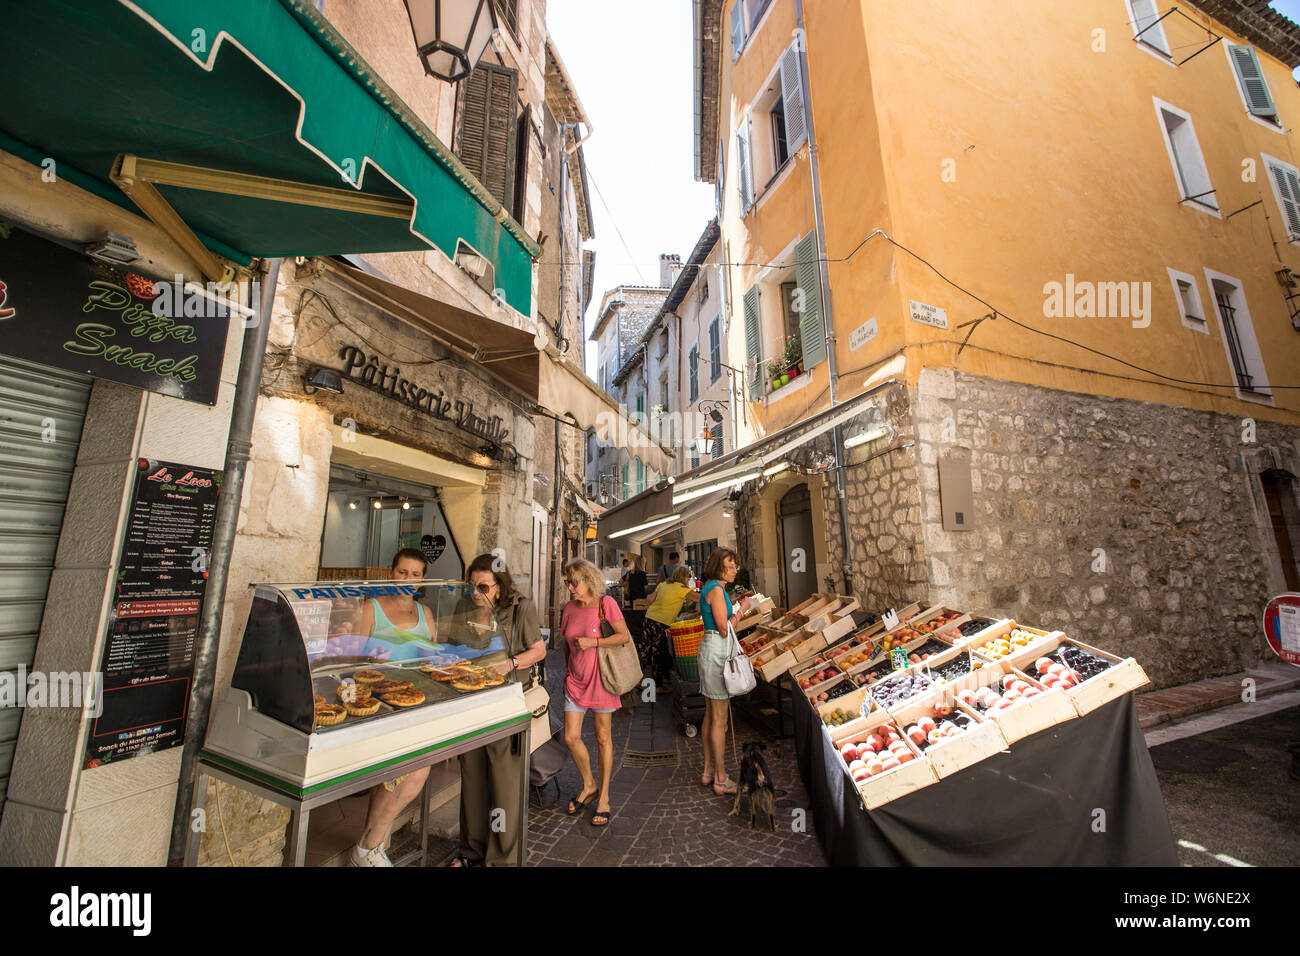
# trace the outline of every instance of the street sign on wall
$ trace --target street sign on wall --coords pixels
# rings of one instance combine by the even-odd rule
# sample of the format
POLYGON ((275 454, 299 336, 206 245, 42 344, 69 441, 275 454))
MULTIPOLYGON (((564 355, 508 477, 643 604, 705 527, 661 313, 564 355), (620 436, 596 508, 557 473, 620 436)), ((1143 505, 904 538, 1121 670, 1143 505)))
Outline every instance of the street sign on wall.
POLYGON ((1285 593, 1270 600, 1266 606, 1263 621, 1266 639, 1270 647, 1283 661, 1300 667, 1300 593, 1285 593))

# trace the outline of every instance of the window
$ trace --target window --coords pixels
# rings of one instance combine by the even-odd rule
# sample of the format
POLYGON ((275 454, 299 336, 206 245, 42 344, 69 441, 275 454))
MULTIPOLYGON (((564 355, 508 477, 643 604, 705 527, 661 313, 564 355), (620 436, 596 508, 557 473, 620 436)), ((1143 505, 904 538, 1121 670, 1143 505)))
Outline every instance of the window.
POLYGON ((716 382, 722 372, 720 329, 719 320, 715 319, 709 326, 710 360, 711 382, 716 382))
POLYGON ((698 300, 701 305, 707 302, 710 294, 709 279, 708 280, 709 271, 707 267, 699 269, 699 287, 698 300))
POLYGON ((799 323, 800 317, 797 307, 797 283, 793 281, 780 283, 780 295, 784 321, 784 341, 792 337, 798 338, 800 331, 799 323))
POLYGON ((746 39, 753 34, 767 9, 771 5, 771 0, 736 0, 731 12, 730 22, 733 51, 733 60, 739 57, 744 48, 746 39))
POLYGON ((688 360, 689 372, 689 400, 692 404, 697 401, 699 394, 699 353, 698 346, 693 346, 690 351, 688 360))
POLYGON ((1264 153, 1265 164, 1269 172, 1269 179, 1287 231, 1289 240, 1293 242, 1300 241, 1300 172, 1296 168, 1264 153))
POLYGON ((807 123, 804 105, 800 54, 796 46, 792 46, 783 53, 779 64, 746 116, 738 133, 738 142, 742 197, 746 209, 754 203, 759 184, 765 191, 782 171, 807 139, 807 123))
POLYGON ((518 73, 512 69, 481 61, 471 74, 458 85, 456 153, 465 165, 506 209, 515 209, 516 175, 519 149, 516 107, 518 91, 518 73))
POLYGON ((1181 192, 1182 201, 1191 203, 1205 211, 1214 211, 1216 217, 1218 208, 1209 176, 1195 133, 1190 115, 1157 99, 1155 103, 1165 140, 1181 192))
POLYGON ((636 493, 639 494, 645 490, 645 469, 643 461, 637 457, 635 464, 636 464, 636 493))
POLYGON ((1202 306, 1195 277, 1167 267, 1175 297, 1184 326, 1208 334, 1204 311, 1202 306))
POLYGON ((786 135, 786 127, 783 101, 778 98, 769 114, 772 125, 772 133, 774 152, 775 169, 779 171, 789 159, 789 153, 786 135))
POLYGON ((622 488, 622 493, 621 498, 626 500, 629 496, 629 464, 625 461, 622 465, 622 470, 621 474, 622 480, 621 484, 622 488))
POLYGON ((518 0, 491 0, 497 14, 500 23, 507 28, 511 36, 518 42, 519 37, 518 22, 518 0))
POLYGON ((1225 350, 1236 385, 1237 397, 1244 399, 1271 403, 1272 397, 1265 372, 1262 356, 1253 331, 1253 325, 1240 280, 1206 269, 1205 274, 1221 325, 1225 350))
POLYGON ((1140 42, 1157 51, 1165 57, 1171 57, 1171 53, 1161 20, 1162 15, 1155 0, 1128 0, 1128 5, 1135 36, 1140 42))
POLYGON ((1255 50, 1247 45, 1224 44, 1237 79, 1239 91, 1249 114, 1277 128, 1281 127, 1277 111, 1255 50))

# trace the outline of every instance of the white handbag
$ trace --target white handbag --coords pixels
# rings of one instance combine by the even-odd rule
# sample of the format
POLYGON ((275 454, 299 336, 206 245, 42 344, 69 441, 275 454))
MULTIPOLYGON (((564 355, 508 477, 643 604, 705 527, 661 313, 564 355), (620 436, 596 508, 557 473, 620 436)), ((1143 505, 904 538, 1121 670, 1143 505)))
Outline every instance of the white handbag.
POLYGON ((743 653, 732 625, 728 621, 729 652, 724 664, 723 675, 726 688, 731 697, 741 696, 755 690, 757 683, 752 664, 743 653))

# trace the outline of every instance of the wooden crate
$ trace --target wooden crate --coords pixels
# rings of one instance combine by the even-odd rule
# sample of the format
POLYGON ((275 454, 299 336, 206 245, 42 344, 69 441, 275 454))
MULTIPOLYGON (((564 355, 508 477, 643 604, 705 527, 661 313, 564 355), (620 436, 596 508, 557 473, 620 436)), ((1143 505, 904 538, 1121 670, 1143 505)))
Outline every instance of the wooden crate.
POLYGON ((1069 644, 1111 661, 1113 666, 1064 692, 1078 714, 1082 716, 1130 692, 1140 689, 1150 682, 1142 667, 1132 657, 1123 659, 1115 655, 1061 634, 1046 642, 1029 647, 1007 659, 1015 666, 1032 674, 1036 660, 1041 657, 1051 657, 1062 644, 1069 644))
POLYGON ((975 690, 993 683, 1000 692, 1002 678, 1008 674, 1015 674, 1043 692, 1029 700, 1022 700, 1001 713, 983 716, 997 724, 1008 744, 1012 744, 1033 734, 1078 716, 1078 712, 1063 691, 1046 688, 1036 680, 1013 666, 1009 661, 990 663, 946 686, 955 695, 964 690, 975 690))
POLYGON ((755 606, 748 611, 734 626, 737 634, 755 627, 762 623, 769 618, 775 607, 773 599, 769 597, 762 597, 755 606))
POLYGON ((824 723, 824 718, 837 709, 842 709, 852 713, 859 713, 864 701, 869 701, 873 714, 877 709, 873 701, 871 701, 864 687, 816 707, 819 717, 823 719, 822 727, 836 745, 843 743, 851 735, 867 727, 867 717, 859 716, 837 727, 830 727, 824 723))
POLYGON ((811 636, 796 650, 796 660, 801 662, 808 659, 851 631, 853 627, 852 612, 858 609, 858 602, 853 598, 840 596, 838 606, 832 606, 808 621, 802 631, 811 636))
MULTIPOLYGON (((980 646, 998 638, 1006 636, 1013 630, 1019 629, 1034 635, 1035 639, 1025 648, 1015 651, 1001 659, 1004 660, 1040 646, 1054 638, 1064 636, 1063 632, 1057 631, 1048 631, 1022 624, 1010 619, 1003 619, 980 634, 980 646)), ((972 651, 986 660, 999 660, 986 653, 982 653, 972 642, 966 642, 972 651)))
MULTIPOLYGON (((914 756, 912 761, 874 776, 856 786, 865 808, 869 811, 884 805, 893 800, 938 782, 938 778, 930 762, 904 735, 904 739, 914 756)), ((840 739, 836 746, 851 742, 855 743, 864 740, 877 728, 887 723, 896 722, 886 711, 876 711, 863 720, 863 725, 861 729, 840 739)), ((842 758, 836 753, 836 758, 847 775, 848 769, 842 758)))
POLYGON ((1008 750, 1009 746, 999 726, 993 721, 955 701, 951 687, 945 687, 890 712, 904 732, 923 716, 931 716, 937 723, 944 719, 934 714, 934 705, 940 701, 974 718, 975 724, 956 736, 945 739, 923 751, 928 758, 938 778, 942 779, 998 753, 1008 750))

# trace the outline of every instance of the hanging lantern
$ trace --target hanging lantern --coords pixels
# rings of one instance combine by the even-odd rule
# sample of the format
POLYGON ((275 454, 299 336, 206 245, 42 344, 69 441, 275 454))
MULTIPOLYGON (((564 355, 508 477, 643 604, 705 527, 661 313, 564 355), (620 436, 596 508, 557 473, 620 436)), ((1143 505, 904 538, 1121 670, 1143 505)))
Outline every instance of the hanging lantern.
POLYGON ((427 74, 453 84, 468 76, 483 53, 498 24, 492 0, 404 0, 412 28, 418 53, 427 74))

